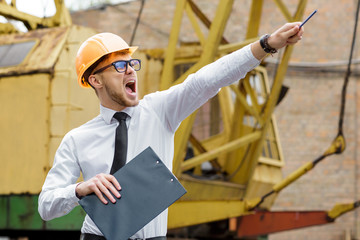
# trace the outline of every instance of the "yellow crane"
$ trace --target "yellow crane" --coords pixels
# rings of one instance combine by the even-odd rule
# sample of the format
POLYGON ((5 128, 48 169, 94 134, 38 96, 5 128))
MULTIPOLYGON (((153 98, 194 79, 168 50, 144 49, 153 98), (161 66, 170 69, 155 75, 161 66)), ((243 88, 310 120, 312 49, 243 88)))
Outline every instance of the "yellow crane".
MULTIPOLYGON (((54 0, 57 11, 53 17, 39 18, 18 11, 14 0, 10 4, 0 0, 0 15, 23 22, 29 31, 19 34, 11 24, 0 24, 0 50, 7 54, 0 63, 0 99, 2 103, 2 117, 0 123, 0 131, 7 144, 0 144, 1 161, 4 173, 0 175, 0 208, 2 213, 0 217, 0 230, 75 230, 80 228, 84 212, 78 208, 65 217, 44 223, 37 214, 37 198, 47 172, 51 167, 54 153, 61 139, 68 130, 81 124, 84 119, 88 119, 98 114, 97 101, 92 92, 81 89, 77 86, 73 63, 77 49, 84 40, 96 32, 92 29, 73 25, 68 11, 61 0, 54 0), (19 177, 13 182, 15 172, 19 177)), ((221 220, 229 221, 230 230, 238 232, 238 236, 255 235, 296 228, 295 224, 282 229, 283 217, 274 228, 250 233, 243 232, 249 219, 251 224, 262 223, 257 217, 265 212, 254 212, 254 209, 269 210, 279 192, 315 166, 314 162, 307 164, 283 180, 281 171, 284 161, 277 131, 276 120, 273 113, 282 93, 283 83, 293 46, 287 46, 283 53, 271 87, 265 66, 258 66, 243 79, 219 92, 214 101, 207 104, 216 113, 208 119, 216 126, 212 133, 200 138, 193 129, 198 111, 183 121, 175 136, 174 173, 189 192, 169 208, 169 228, 173 229, 221 220), (203 163, 210 163, 212 175, 206 177, 202 168, 203 163), (253 220, 242 216, 254 216, 253 220)), ((192 0, 177 0, 167 49, 144 49, 135 54, 144 61, 144 67, 139 74, 141 94, 166 89, 185 80, 187 76, 209 63, 258 39, 263 5, 263 0, 252 0, 245 39, 240 42, 229 42, 223 34, 234 4, 234 0, 221 0, 217 6, 214 18, 210 20, 192 0), (178 46, 179 32, 185 16, 189 19, 198 40, 198 44, 178 46)), ((307 0, 299 0, 295 13, 291 13, 282 0, 274 0, 286 22, 301 21, 307 4, 307 0)), ((327 219, 313 224, 322 224, 332 221, 343 213, 358 207, 358 202, 348 205, 340 205, 326 213, 327 219)), ((344 150, 346 144, 340 136, 325 154, 330 155, 344 150)))

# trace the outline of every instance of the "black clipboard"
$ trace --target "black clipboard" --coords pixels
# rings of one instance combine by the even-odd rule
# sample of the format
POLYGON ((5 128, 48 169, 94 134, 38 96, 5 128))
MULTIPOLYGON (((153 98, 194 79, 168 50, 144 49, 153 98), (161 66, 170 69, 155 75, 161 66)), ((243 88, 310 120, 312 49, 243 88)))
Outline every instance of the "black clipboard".
POLYGON ((95 194, 88 195, 82 198, 79 203, 104 235, 107 240, 126 240, 132 236, 167 208, 178 199, 186 193, 186 190, 168 168, 164 164, 152 149, 148 147, 118 171, 114 175, 120 184, 122 188, 120 192, 122 198, 118 199, 115 204, 110 202, 106 205, 101 202, 95 194))

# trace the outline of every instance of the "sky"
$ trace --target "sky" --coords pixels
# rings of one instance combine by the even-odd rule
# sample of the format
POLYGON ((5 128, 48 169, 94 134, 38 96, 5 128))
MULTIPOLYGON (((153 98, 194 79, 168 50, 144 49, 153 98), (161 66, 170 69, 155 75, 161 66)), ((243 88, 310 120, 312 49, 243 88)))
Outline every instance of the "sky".
MULTIPOLYGON (((55 14, 56 8, 55 10, 55 5, 53 0, 16 0, 16 3, 18 10, 40 17, 47 16, 51 16, 55 14)), ((126 2, 130 0, 65 0, 65 4, 69 9, 74 10, 78 10, 103 3, 113 3, 113 4, 121 2, 126 2)), ((6 0, 6 2, 10 3, 12 1, 10 0, 6 0)))
MULTIPOLYGON (((56 11, 55 5, 53 0, 16 0, 16 5, 18 10, 39 17, 46 17, 53 16, 56 11)), ((114 3, 112 4, 123 2, 130 1, 128 0, 65 0, 65 5, 70 9, 74 11, 83 9, 103 3, 114 3)), ((4 17, 0 16, 0 22, 8 22, 4 17)), ((9 4, 12 0, 6 0, 9 4)), ((16 27, 20 27, 17 24, 16 27)))
MULTIPOLYGON (((27 12, 28 13, 32 13, 37 16, 41 17, 46 16, 50 16, 55 14, 55 7, 54 0, 17 0, 17 8, 21 11, 27 12)), ((65 5, 70 9, 75 11, 87 8, 91 6, 93 6, 105 3, 110 3, 114 4, 122 2, 133 1, 131 0, 65 0, 65 5)), ((12 0, 7 0, 5 1, 9 2, 12 0)))
MULTIPOLYGON (((21 11, 27 13, 34 15, 39 17, 50 16, 54 15, 56 10, 55 7, 53 0, 17 0, 16 3, 17 8, 21 11)), ((69 6, 73 4, 74 0, 65 0, 66 7, 67 6, 69 6)), ((10 0, 6 0, 6 2, 10 3, 11 1, 10 0)))

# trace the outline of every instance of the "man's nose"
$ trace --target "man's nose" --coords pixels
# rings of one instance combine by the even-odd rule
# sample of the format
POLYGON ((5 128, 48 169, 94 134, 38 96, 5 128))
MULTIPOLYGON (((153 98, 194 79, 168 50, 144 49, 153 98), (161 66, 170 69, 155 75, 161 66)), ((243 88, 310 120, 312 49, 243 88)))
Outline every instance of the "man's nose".
POLYGON ((131 63, 127 63, 126 74, 131 74, 135 71, 131 65, 129 64, 131 63))

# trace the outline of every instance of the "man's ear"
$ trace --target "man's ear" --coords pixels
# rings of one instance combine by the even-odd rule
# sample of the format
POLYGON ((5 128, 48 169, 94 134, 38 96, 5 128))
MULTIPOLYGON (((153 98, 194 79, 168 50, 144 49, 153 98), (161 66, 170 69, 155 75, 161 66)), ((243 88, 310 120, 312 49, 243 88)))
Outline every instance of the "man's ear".
POLYGON ((90 75, 88 78, 88 82, 96 89, 101 88, 102 86, 102 81, 99 76, 94 75, 90 75))

